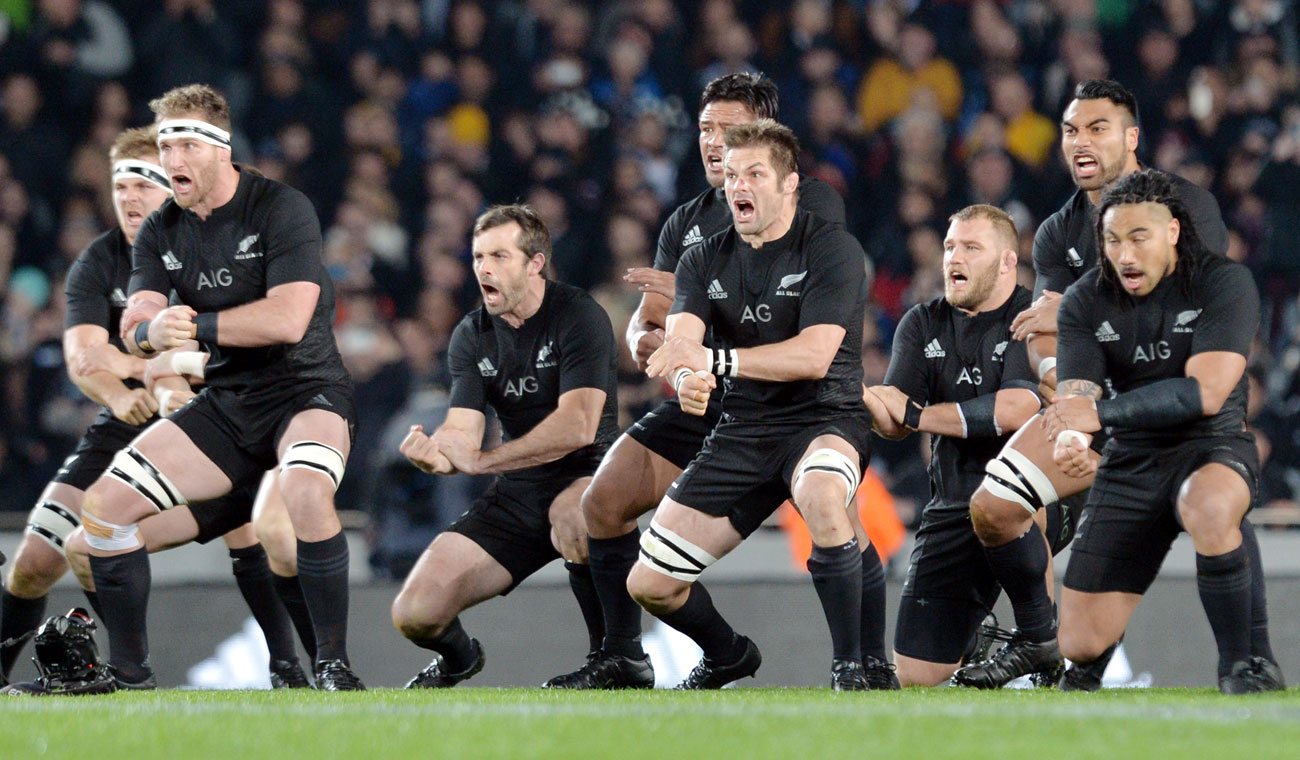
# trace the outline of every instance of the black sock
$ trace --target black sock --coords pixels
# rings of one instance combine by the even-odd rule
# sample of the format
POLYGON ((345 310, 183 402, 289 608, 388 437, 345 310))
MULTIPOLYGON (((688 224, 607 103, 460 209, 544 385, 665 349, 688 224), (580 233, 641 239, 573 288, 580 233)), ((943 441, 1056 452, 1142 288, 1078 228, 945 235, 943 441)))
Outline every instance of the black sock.
POLYGON ((1243 545, 1229 552, 1215 556, 1196 555, 1197 580, 1198 591, 1215 638, 1219 653, 1218 676, 1223 677, 1229 673, 1233 664, 1250 657, 1251 571, 1248 553, 1243 545))
POLYGON ((146 679, 152 674, 149 662, 146 624, 148 603, 151 581, 151 569, 147 550, 143 547, 128 553, 110 557, 89 556, 94 582, 103 612, 103 623, 108 634, 110 653, 109 662, 122 680, 138 683, 146 679))
POLYGON ((564 565, 569 574, 570 587, 578 603, 586 626, 589 639, 589 652, 595 652, 601 648, 604 636, 604 624, 602 611, 589 566, 566 561, 564 565))
POLYGON ((299 579, 306 604, 311 614, 317 645, 317 662, 338 659, 348 663, 346 650, 349 594, 348 581, 349 552, 346 537, 341 531, 330 538, 316 542, 297 541, 299 579))
POLYGON ((450 674, 462 673, 476 660, 477 652, 457 616, 437 637, 411 640, 418 646, 436 652, 442 656, 445 669, 450 674))
POLYGON ((862 592, 862 551, 855 537, 845 544, 829 547, 813 545, 807 566, 823 608, 832 640, 832 655, 834 659, 846 659, 861 660, 862 592))
POLYGON ((724 664, 735 663, 745 652, 740 638, 715 607, 707 590, 699 583, 694 583, 690 589, 685 603, 678 609, 669 613, 655 616, 666 624, 688 636, 699 645, 707 659, 724 664))
POLYGON ((1271 646, 1269 634, 1269 623, 1264 570, 1258 542, 1253 524, 1248 520, 1243 520, 1240 527, 1244 547, 1248 554, 1251 573, 1251 655, 1263 657, 1271 661, 1276 661, 1271 646))
MULTIPOLYGON (((7 641, 36 630, 44 620, 47 597, 43 595, 35 599, 26 599, 12 595, 6 588, 0 595, 0 641, 7 641)), ((0 647, 0 672, 5 680, 9 678, 12 668, 26 643, 25 639, 22 643, 0 647)))
POLYGON ((632 658, 641 658, 645 656, 641 641, 642 610, 626 589, 627 578, 639 555, 639 530, 634 529, 629 533, 609 539, 588 538, 589 559, 592 582, 600 602, 604 620, 605 635, 603 645, 604 651, 632 658))
POLYGON ((272 584, 278 596, 285 607, 302 644, 312 662, 316 662, 316 638, 311 616, 304 598, 298 576, 282 576, 272 573, 272 584))
POLYGON ((860 631, 862 656, 873 657, 883 662, 887 662, 885 648, 886 608, 886 585, 883 565, 874 545, 868 542, 861 554, 862 564, 861 623, 860 631))
POLYGON ((93 612, 96 620, 102 620, 103 615, 97 592, 95 591, 85 591, 83 588, 83 593, 89 604, 93 612))
POLYGON ((292 628, 286 609, 277 597, 265 551, 259 543, 243 548, 229 550, 233 574, 244 600, 264 633, 271 660, 296 661, 297 657, 292 628))
POLYGON ((1000 546, 984 548, 989 565, 1012 605, 1017 627, 1020 633, 1031 642, 1043 642, 1055 637, 1055 617, 1051 600, 1047 592, 1045 576, 1049 559, 1043 534, 1036 522, 1031 522, 1029 529, 1020 537, 1000 546))

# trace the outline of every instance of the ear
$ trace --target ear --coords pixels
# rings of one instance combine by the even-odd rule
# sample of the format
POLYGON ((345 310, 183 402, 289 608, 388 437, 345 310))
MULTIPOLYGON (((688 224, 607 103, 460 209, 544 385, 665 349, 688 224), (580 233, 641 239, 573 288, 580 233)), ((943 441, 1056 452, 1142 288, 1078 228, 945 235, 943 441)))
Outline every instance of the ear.
POLYGON ((1014 271, 1018 268, 1019 258, 1017 252, 1012 249, 1008 248, 1003 250, 1001 257, 1001 261, 1000 272, 1014 271))
POLYGON ((1168 243, 1172 246, 1177 244, 1181 234, 1181 226, 1179 220, 1176 218, 1172 218, 1168 224, 1167 231, 1168 243))
POLYGON ((1140 138, 1140 128, 1135 125, 1125 129, 1125 138, 1126 148, 1128 152, 1136 152, 1140 138))
POLYGON ((546 256, 540 252, 536 252, 531 255, 528 263, 527 270, 529 275, 538 275, 542 273, 545 267, 546 261, 546 256))
POLYGON ((800 178, 798 172, 795 171, 788 174, 784 179, 782 185, 782 193, 786 195, 793 194, 797 189, 800 178))

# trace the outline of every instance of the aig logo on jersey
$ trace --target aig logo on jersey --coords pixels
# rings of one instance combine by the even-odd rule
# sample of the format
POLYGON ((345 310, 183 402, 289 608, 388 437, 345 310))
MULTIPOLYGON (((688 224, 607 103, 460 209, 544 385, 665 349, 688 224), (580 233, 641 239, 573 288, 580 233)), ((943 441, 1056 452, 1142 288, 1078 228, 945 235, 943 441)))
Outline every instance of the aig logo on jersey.
POLYGON ((528 376, 512 381, 507 379, 504 392, 506 397, 520 397, 527 393, 534 393, 538 391, 538 384, 535 377, 528 376))
POLYGON ((224 267, 214 271, 204 272, 200 273, 198 281, 198 289, 202 290, 206 288, 225 287, 231 285, 233 280, 229 269, 224 267))
POLYGON ((548 341, 538 352, 535 368, 555 367, 557 363, 553 342, 548 341))
POLYGON ((1191 323, 1195 321, 1199 316, 1202 310, 1201 309, 1184 311, 1178 314, 1173 329, 1173 333, 1190 333, 1194 332, 1194 327, 1191 323))
POLYGON ((1165 340, 1146 344, 1146 346, 1138 345, 1135 349, 1133 360, 1133 364, 1150 362, 1160 358, 1162 360, 1170 358, 1171 354, 1169 345, 1165 340))
POLYGON ((745 322, 761 322, 766 323, 771 321, 771 315, 770 306, 763 303, 759 303, 752 310, 748 304, 744 308, 740 320, 742 324, 745 322))
POLYGON ((792 291, 787 289, 804 281, 807 274, 807 270, 799 273, 784 276, 778 285, 775 295, 780 296, 790 296, 797 297, 801 295, 801 290, 796 290, 792 291))

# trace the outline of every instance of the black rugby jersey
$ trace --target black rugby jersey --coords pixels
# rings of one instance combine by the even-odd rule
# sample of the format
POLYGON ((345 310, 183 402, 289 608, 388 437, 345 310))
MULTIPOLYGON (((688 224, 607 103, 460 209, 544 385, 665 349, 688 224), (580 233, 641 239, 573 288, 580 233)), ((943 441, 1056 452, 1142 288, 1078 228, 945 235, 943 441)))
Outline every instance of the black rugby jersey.
MULTIPOLYGON (((722 188, 711 188, 675 209, 663 226, 659 236, 653 268, 667 272, 675 272, 679 261, 684 253, 732 226, 733 218, 722 188)), ((798 207, 809 211, 825 220, 842 226, 846 224, 845 204, 842 197, 827 184, 817 179, 802 176, 798 188, 798 207)))
POLYGON ((242 171, 235 196, 203 220, 170 199, 142 225, 135 242, 129 293, 145 290, 165 293, 174 290, 178 301, 202 313, 221 311, 265 298, 270 288, 290 282, 304 281, 317 283, 322 290, 304 337, 297 343, 251 348, 219 346, 206 367, 206 384, 242 392, 282 390, 284 385, 315 381, 349 383, 349 377, 340 357, 331 328, 334 304, 333 287, 321 259, 322 239, 315 210, 305 195, 289 186, 248 171, 242 171))
MULTIPOLYGON (((896 387, 922 406, 963 402, 1004 389, 1022 388, 1037 392, 1037 379, 1030 366, 1024 342, 1009 339, 1010 323, 1033 301, 1029 291, 1018 285, 1010 297, 997 309, 969 315, 950 305, 943 296, 913 307, 904 315, 895 333, 891 359, 884 383, 896 387)), ((1014 428, 995 438, 962 438, 934 435, 931 441, 932 455, 929 467, 932 497, 927 509, 967 509, 970 498, 983 479, 986 462, 998 454, 1006 440, 1015 432, 1014 428)))
POLYGON ((485 411, 490 404, 499 418, 507 440, 522 437, 557 408, 560 395, 578 388, 598 388, 607 394, 594 442, 553 462, 501 475, 511 479, 539 479, 576 473, 587 474, 617 437, 617 350, 609 318, 601 306, 582 289, 548 280, 542 305, 517 329, 480 307, 467 314, 454 330, 447 355, 452 378, 450 406, 485 411))
MULTIPOLYGON (((1132 391, 1159 380, 1185 376, 1185 363, 1194 354, 1224 350, 1247 356, 1260 325, 1260 305, 1258 291, 1248 269, 1227 259, 1210 258, 1192 285, 1190 297, 1184 294, 1172 275, 1164 277, 1151 293, 1139 299, 1099 282, 1101 268, 1096 268, 1064 293, 1058 319, 1058 386, 1070 379, 1088 380, 1105 388, 1108 381, 1116 393, 1132 391)), ((1168 429, 1112 429, 1116 443, 1149 446, 1166 446, 1201 437, 1237 433, 1244 429, 1248 382, 1244 374, 1217 414, 1168 429)))
MULTIPOLYGON (((1085 273, 1095 267, 1099 260, 1096 232, 1096 208, 1083 190, 1077 190, 1068 202, 1039 226, 1033 244, 1033 265, 1036 275, 1034 297, 1046 290, 1061 293, 1085 273)), ((1175 194, 1187 209, 1196 230, 1208 250, 1219 255, 1225 254, 1228 246, 1228 233, 1217 202, 1211 193, 1176 175, 1160 172, 1171 180, 1175 194)))
POLYGON ((841 227, 799 209, 787 234, 756 249, 744 242, 733 226, 684 254, 676 272, 677 289, 671 313, 688 312, 700 318, 711 331, 714 344, 727 349, 773 344, 795 337, 803 329, 820 323, 844 326, 846 334, 825 377, 817 380, 771 382, 737 378, 721 378, 723 413, 740 419, 777 422, 806 420, 866 410, 861 398, 861 339, 867 291, 865 255, 858 241, 841 227))

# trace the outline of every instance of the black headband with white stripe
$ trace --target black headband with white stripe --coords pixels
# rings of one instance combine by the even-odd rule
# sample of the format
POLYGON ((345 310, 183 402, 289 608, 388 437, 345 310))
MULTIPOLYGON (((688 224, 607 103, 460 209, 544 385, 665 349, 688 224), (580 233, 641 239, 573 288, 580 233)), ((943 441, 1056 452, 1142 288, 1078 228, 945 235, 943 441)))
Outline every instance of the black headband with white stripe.
POLYGON ((170 192, 171 188, 168 178, 157 165, 148 162, 135 159, 121 159, 113 164, 113 174, 115 178, 121 175, 134 175, 153 183, 170 192))
POLYGON ((180 137, 192 137, 219 147, 231 148, 231 137, 229 132, 214 125, 200 120, 190 119, 168 119, 158 123, 158 140, 159 146, 165 140, 180 137))

